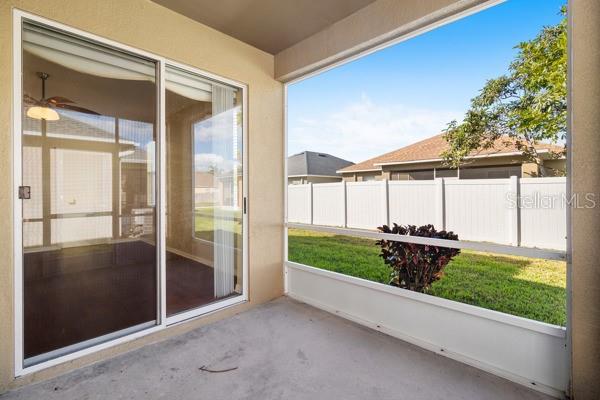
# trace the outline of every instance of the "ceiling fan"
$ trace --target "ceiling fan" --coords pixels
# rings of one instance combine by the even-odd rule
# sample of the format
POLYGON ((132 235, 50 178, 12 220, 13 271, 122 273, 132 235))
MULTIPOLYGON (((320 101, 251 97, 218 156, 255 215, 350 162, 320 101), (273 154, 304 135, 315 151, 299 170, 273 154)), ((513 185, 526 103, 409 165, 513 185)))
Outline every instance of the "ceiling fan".
POLYGON ((26 94, 24 96, 24 103, 30 106, 27 111, 27 116, 35 119, 52 121, 59 120, 59 115, 55 109, 63 109, 96 115, 100 115, 99 113, 85 108, 74 105, 73 101, 67 98, 59 96, 55 96, 47 98, 45 96, 45 85, 46 81, 49 77, 49 74, 42 72, 37 72, 37 76, 42 80, 42 98, 38 100, 26 94))

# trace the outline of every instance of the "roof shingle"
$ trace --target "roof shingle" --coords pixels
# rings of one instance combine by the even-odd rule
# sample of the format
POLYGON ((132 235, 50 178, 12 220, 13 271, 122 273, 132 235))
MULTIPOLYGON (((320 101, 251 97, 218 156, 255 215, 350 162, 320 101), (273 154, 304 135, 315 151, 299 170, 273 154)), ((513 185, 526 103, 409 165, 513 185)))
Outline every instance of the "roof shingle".
MULTIPOLYGON (((380 170, 381 166, 376 164, 396 163, 400 164, 410 162, 441 160, 441 153, 448 149, 448 143, 443 139, 443 134, 434 136, 382 155, 364 161, 342 169, 338 172, 344 173, 373 170, 380 170)), ((508 137, 504 137, 497 140, 494 147, 473 152, 470 156, 483 155, 488 155, 506 153, 512 153, 518 151, 514 143, 514 139, 508 137)), ((541 143, 535 146, 539 150, 549 150, 554 152, 558 152, 562 151, 562 147, 550 144, 541 143)))
POLYGON ((288 176, 304 176, 308 175, 329 176, 338 176, 337 171, 345 167, 353 165, 353 163, 349 161, 324 153, 320 153, 308 151, 305 151, 288 157, 288 176))

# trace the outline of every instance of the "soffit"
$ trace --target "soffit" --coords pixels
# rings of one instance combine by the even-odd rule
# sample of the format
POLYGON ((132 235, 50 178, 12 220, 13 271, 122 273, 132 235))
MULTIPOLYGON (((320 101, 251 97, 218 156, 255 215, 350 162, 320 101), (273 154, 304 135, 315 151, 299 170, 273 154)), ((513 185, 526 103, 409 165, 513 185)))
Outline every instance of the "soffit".
POLYGON ((152 0, 154 2, 269 53, 276 54, 355 12, 376 0, 218 0, 152 0))

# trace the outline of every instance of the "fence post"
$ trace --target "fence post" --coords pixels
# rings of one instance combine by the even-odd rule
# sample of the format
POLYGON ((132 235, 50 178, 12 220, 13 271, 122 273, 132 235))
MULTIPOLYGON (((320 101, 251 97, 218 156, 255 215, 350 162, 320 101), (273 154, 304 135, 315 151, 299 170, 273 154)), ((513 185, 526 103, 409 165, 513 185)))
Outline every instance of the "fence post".
POLYGON ((384 201, 383 207, 385 213, 384 216, 385 224, 389 226, 391 225, 390 219, 389 204, 389 190, 388 179, 384 179, 383 182, 383 203, 384 201))
POLYGON ((446 229, 445 224, 445 189, 444 178, 435 178, 436 192, 435 200, 436 206, 436 214, 435 227, 438 231, 446 229))
POLYGON ((520 246, 520 212, 519 191, 520 181, 518 176, 510 176, 507 202, 509 218, 508 228, 510 237, 509 238, 510 245, 516 246, 520 246))
POLYGON ((310 211, 309 218, 309 222, 312 226, 313 222, 313 214, 314 216, 313 207, 314 200, 313 191, 313 183, 311 182, 309 182, 309 213, 310 211))
POLYGON ((343 210, 343 218, 342 225, 345 229, 347 226, 347 188, 346 181, 344 180, 342 181, 343 199, 343 206, 342 204, 343 210))

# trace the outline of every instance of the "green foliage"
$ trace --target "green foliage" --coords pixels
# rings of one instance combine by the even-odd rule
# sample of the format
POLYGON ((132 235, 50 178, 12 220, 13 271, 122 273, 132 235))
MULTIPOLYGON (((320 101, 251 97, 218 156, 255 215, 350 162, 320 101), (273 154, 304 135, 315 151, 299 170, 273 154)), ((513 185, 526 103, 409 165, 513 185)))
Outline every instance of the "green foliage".
MULTIPOLYGON (((499 141, 510 141, 530 161, 541 165, 541 159, 534 145, 541 143, 564 143, 567 127, 567 30, 566 6, 561 11, 565 17, 558 25, 545 27, 534 39, 517 44, 518 54, 509 67, 508 74, 488 80, 478 96, 471 100, 471 106, 460 125, 456 120, 449 123, 444 136, 450 147, 442 155, 447 164, 455 168, 464 163, 465 157, 480 150, 492 148, 499 141)), ((552 159, 564 155, 564 151, 551 153, 552 159)))
MULTIPOLYGON (((386 240, 377 240, 376 244, 381 247, 380 255, 384 261, 391 269, 389 284, 406 289, 419 292, 424 292, 430 288, 432 283, 440 279, 445 267, 453 257, 461 252, 457 249, 386 240)), ((443 230, 438 232, 433 225, 426 225, 418 227, 411 225, 402 226, 394 223, 392 229, 386 225, 377 228, 381 233, 425 237, 450 240, 458 240, 458 236, 452 232, 447 232, 443 230)))

